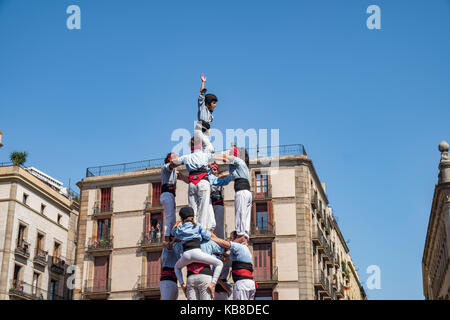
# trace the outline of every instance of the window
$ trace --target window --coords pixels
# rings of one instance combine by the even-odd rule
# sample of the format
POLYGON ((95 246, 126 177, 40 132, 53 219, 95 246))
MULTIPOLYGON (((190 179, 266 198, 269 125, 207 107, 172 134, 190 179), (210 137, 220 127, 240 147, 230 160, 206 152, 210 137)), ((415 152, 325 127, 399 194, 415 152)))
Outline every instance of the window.
POLYGON ((57 281, 55 280, 51 280, 49 287, 49 291, 48 300, 55 300, 55 298, 57 287, 57 281))
POLYGON ((267 203, 259 203, 257 204, 256 205, 256 225, 257 229, 264 230, 266 230, 268 227, 268 214, 267 203))
POLYGON ((153 207, 157 206, 161 206, 160 200, 161 190, 161 183, 159 182, 156 182, 152 183, 152 205, 153 207))
POLYGON ((47 207, 43 204, 41 204, 41 211, 40 211, 42 215, 45 213, 45 208, 47 207))
POLYGON ((19 265, 15 264, 14 268, 14 272, 12 284, 12 287, 17 290, 22 291, 24 290, 23 285, 21 279, 21 273, 22 267, 19 265))
POLYGON ((161 252, 148 252, 147 255, 147 279, 146 288, 154 288, 159 287, 159 283, 161 272, 161 252))
POLYGON ((272 243, 255 243, 253 246, 253 257, 254 273, 255 281, 265 281, 272 280, 272 243))
POLYGON ((251 228, 251 233, 256 234, 273 233, 274 231, 273 225, 272 202, 268 201, 269 202, 257 202, 253 204, 253 210, 251 228))
POLYGON ((26 206, 28 198, 28 194, 25 194, 24 192, 23 197, 23 204, 25 204, 26 206))
POLYGON ((109 273, 109 257, 105 256, 97 256, 99 257, 95 257, 94 264, 94 271, 93 288, 92 288, 94 292, 108 291, 109 287, 108 275, 109 273))
POLYGON ((34 272, 33 276, 32 289, 32 293, 35 297, 36 296, 39 294, 39 280, 40 276, 39 273, 34 272))
POLYGON ((109 238, 110 234, 110 219, 101 219, 97 221, 97 239, 99 240, 105 238, 105 239, 109 238))
POLYGON ((103 212, 109 212, 112 210, 111 201, 111 188, 102 188, 101 191, 101 204, 100 211, 103 212))
POLYGON ((255 295, 255 300, 273 300, 273 294, 272 289, 257 289, 255 295))
POLYGON ((147 240, 152 243, 159 242, 160 242, 162 238, 161 235, 163 231, 163 216, 161 212, 147 212, 145 218, 145 234, 146 240, 147 240))
POLYGON ((17 247, 19 248, 23 248, 24 246, 24 241, 26 229, 26 226, 21 224, 19 226, 17 242, 17 247))
POLYGON ((61 224, 62 215, 60 214, 58 214, 57 217, 57 223, 60 224, 61 224))
POLYGON ((53 258, 53 264, 57 265, 58 264, 58 260, 60 255, 60 244, 57 242, 54 243, 53 258))
POLYGON ((38 249, 43 249, 44 241, 44 235, 40 233, 37 234, 36 247, 38 249))
POLYGON ((263 197, 267 196, 268 192, 268 177, 267 173, 256 172, 255 175, 255 196, 258 197, 263 197))

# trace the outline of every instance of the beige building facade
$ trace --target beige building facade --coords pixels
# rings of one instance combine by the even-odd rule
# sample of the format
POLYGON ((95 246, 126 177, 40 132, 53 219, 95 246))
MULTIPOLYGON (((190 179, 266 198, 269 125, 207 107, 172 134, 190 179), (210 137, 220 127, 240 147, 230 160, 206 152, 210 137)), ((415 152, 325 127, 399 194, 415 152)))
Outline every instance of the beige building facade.
POLYGON ((423 292, 427 300, 450 300, 450 167, 449 144, 443 140, 438 147, 441 154, 441 159, 439 165, 439 171, 438 182, 435 187, 428 227, 422 262, 423 284, 423 292))
POLYGON ((0 300, 24 299, 31 300, 54 300, 71 299, 71 293, 65 282, 70 275, 66 272, 68 266, 74 263, 76 248, 76 234, 79 206, 78 201, 61 193, 44 181, 20 166, 10 165, 0 167, 0 300))
MULTIPOLYGON (((250 168, 253 203, 250 246, 253 254, 254 275, 258 285, 256 299, 311 300, 342 299, 364 299, 365 295, 354 270, 343 271, 347 264, 353 266, 348 249, 329 206, 324 186, 320 181, 311 161, 301 147, 296 154, 277 157, 277 159, 260 158, 251 160, 250 168), (267 164, 274 160, 280 163, 278 168, 267 164), (359 294, 349 294, 352 288, 357 290, 359 294)), ((75 290, 74 299, 159 299, 159 289, 160 255, 162 250, 160 228, 163 224, 163 210, 159 200, 161 190, 159 166, 146 165, 144 170, 120 170, 120 166, 100 167, 87 171, 87 177, 78 182, 81 192, 81 201, 78 238, 77 262, 81 286, 75 290)), ((234 230, 234 191, 232 183, 224 188, 225 222, 226 236, 234 230)), ((187 195, 188 185, 178 180, 176 194, 177 211, 188 203, 187 195)), ((124 167, 137 168, 137 165, 125 164, 124 167)), ((186 299, 180 290, 179 299, 186 299)), ((228 166, 221 166, 221 171, 226 171, 228 166)))

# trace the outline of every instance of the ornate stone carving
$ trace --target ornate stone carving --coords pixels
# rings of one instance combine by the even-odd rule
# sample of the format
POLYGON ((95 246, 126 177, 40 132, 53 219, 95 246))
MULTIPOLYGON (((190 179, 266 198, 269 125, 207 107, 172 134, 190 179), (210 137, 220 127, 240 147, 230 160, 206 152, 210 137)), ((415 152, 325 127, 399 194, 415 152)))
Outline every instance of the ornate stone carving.
POLYGON ((448 143, 444 140, 439 144, 439 150, 441 153, 441 162, 446 161, 450 161, 450 157, 448 153, 450 147, 448 143))

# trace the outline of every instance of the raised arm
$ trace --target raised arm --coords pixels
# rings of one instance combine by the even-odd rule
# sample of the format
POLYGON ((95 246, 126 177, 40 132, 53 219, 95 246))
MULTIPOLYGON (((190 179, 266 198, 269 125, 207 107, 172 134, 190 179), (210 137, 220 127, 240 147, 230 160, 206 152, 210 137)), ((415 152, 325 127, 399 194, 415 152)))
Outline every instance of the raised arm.
POLYGON ((201 77, 201 82, 202 80, 200 91, 201 93, 204 89, 204 87, 206 80, 206 78, 203 73, 202 73, 200 77, 201 77))
POLYGON ((222 247, 226 249, 229 249, 231 246, 231 244, 227 241, 217 237, 215 234, 212 234, 211 238, 209 239, 215 242, 222 247))

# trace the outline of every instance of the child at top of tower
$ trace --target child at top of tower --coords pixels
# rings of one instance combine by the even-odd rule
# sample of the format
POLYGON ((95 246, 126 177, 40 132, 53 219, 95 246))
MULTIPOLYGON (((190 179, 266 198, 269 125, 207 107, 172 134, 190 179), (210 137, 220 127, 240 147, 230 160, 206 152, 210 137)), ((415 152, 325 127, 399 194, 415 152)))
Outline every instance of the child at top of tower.
POLYGON ((204 150, 212 153, 214 150, 210 142, 209 137, 210 134, 209 131, 213 117, 212 113, 214 110, 218 101, 217 95, 211 94, 206 94, 207 89, 205 87, 206 77, 201 73, 201 84, 200 93, 198 99, 198 105, 197 122, 194 130, 195 146, 201 142, 204 150))

